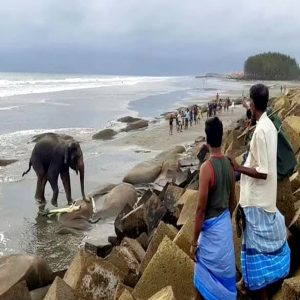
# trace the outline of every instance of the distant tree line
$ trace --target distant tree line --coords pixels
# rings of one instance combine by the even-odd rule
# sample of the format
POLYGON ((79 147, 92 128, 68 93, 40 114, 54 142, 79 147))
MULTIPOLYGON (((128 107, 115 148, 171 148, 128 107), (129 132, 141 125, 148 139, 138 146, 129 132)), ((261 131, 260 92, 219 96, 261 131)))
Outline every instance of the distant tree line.
POLYGON ((295 59, 290 57, 290 56, 279 53, 273 53, 269 52, 249 57, 245 62, 244 67, 244 76, 246 79, 265 80, 289 80, 300 79, 300 70, 298 65, 295 59))

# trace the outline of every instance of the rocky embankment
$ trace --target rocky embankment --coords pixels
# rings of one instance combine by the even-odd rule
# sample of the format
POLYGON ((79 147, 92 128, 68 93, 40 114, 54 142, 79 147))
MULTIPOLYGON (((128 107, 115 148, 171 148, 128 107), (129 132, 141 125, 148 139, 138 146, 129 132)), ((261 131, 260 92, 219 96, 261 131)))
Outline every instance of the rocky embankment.
MULTIPOLYGON (((86 240, 84 246, 80 249, 67 270, 53 272, 42 258, 25 255, 12 255, 0 258, 0 299, 29 300, 79 299, 136 300, 194 300, 193 275, 194 263, 188 254, 193 237, 194 223, 194 215, 198 198, 198 168, 206 156, 206 151, 199 151, 204 138, 200 137, 187 150, 180 146, 175 147, 160 154, 152 160, 136 165, 124 178, 124 183, 116 186, 112 185, 103 190, 92 193, 97 206, 97 199, 104 197, 103 205, 92 219, 116 215, 114 222, 115 234, 104 241, 100 237, 86 240)), ((278 183, 277 206, 285 216, 292 256, 291 272, 289 278, 269 288, 273 299, 299 299, 300 287, 300 207, 300 173, 296 169, 294 174, 278 183)), ((283 127, 290 137, 293 148, 298 158, 300 147, 300 90, 291 90, 288 94, 273 101, 272 106, 283 121, 283 127)), ((244 121, 242 120, 224 135, 224 152, 239 159, 246 149, 245 136, 240 137, 244 130, 244 121)), ((93 211, 90 203, 84 203, 81 212, 65 214, 60 222, 67 227, 66 219, 74 226, 74 220, 90 224, 87 219, 93 211)), ((237 280, 241 277, 240 256, 241 240, 235 234, 234 239, 236 256, 237 280)), ((236 183, 236 196, 239 200, 239 183, 236 183)))

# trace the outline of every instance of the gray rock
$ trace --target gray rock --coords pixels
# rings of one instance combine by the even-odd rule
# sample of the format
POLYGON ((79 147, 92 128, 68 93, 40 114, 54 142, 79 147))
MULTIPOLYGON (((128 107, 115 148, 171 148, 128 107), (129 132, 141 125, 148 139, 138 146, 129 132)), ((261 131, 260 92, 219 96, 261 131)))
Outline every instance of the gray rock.
POLYGON ((146 120, 139 120, 131 123, 127 123, 129 124, 123 129, 120 131, 124 131, 126 132, 130 131, 144 128, 148 127, 149 122, 146 120))
POLYGON ((60 277, 56 277, 53 283, 49 289, 44 299, 45 300, 76 300, 77 298, 72 288, 63 281, 60 277))
POLYGON ((0 297, 8 291, 12 287, 21 281, 25 280, 29 290, 31 290, 39 288, 49 284, 53 281, 54 275, 52 271, 44 259, 34 256, 18 254, 11 254, 13 255, 4 256, 0 258, 0 297))
POLYGON ((44 300, 45 297, 51 285, 47 285, 47 286, 37 289, 34 290, 30 292, 30 294, 31 300, 44 300))
POLYGON ((92 238, 94 239, 88 239, 85 243, 84 249, 88 252, 89 252, 103 258, 109 254, 109 253, 112 249, 112 244, 108 242, 105 243, 104 244, 102 239, 92 238))
POLYGON ((97 299, 102 299, 113 300, 117 285, 124 280, 125 274, 110 263, 101 258, 91 254, 89 254, 84 251, 80 250, 74 258, 69 267, 64 277, 64 281, 75 291, 76 299, 84 299, 88 300, 97 299))
POLYGON ((130 123, 135 122, 141 120, 140 118, 137 118, 129 116, 124 116, 126 117, 119 118, 117 121, 125 123, 130 123))
POLYGON ((180 187, 184 188, 192 179, 192 175, 190 170, 188 169, 184 171, 179 171, 177 174, 175 184, 180 187))
POLYGON ((31 300, 29 291, 28 290, 26 283, 26 281, 21 281, 8 289, 5 293, 1 294, 3 293, 0 294, 0 299, 3 300, 31 300))
POLYGON ((112 129, 105 129, 103 130, 102 130, 92 136, 92 139, 97 140, 108 140, 113 138, 117 133, 118 132, 112 129))
POLYGON ((139 236, 145 231, 149 235, 152 231, 158 224, 165 214, 167 210, 157 195, 153 193, 151 197, 147 201, 145 204, 141 205, 123 217, 119 222, 119 226, 118 230, 125 236, 133 238, 137 238, 139 236))
POLYGON ((122 223, 121 221, 123 217, 133 210, 132 206, 126 205, 125 206, 121 212, 120 212, 116 218, 114 223, 115 231, 115 232, 117 236, 120 240, 122 239, 124 235, 122 231, 122 223))
POLYGON ((162 165, 162 163, 158 161, 149 161, 143 162, 137 165, 127 173, 128 174, 124 177, 123 181, 128 183, 135 184, 151 183, 152 182, 157 178, 161 171, 162 165))
POLYGON ((126 205, 133 206, 137 201, 137 193, 135 189, 131 184, 125 183, 121 183, 113 188, 109 193, 104 196, 103 205, 99 211, 94 215, 93 219, 97 219, 101 217, 103 219, 114 216, 118 215, 123 209, 126 205))

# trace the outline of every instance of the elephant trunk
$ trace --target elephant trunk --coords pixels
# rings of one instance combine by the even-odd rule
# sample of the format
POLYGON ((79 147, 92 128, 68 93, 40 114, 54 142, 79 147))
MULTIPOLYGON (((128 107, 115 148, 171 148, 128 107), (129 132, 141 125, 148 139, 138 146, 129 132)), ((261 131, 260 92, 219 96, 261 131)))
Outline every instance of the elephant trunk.
POLYGON ((81 157, 78 163, 78 169, 80 176, 81 192, 82 196, 84 200, 86 199, 84 189, 84 166, 83 157, 81 157))

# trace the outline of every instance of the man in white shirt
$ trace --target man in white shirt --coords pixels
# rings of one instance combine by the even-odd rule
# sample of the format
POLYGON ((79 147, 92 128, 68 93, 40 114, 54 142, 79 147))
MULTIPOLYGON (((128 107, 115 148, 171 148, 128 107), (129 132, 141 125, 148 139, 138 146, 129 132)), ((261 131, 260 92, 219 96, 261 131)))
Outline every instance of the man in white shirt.
POLYGON ((259 293, 261 299, 268 299, 266 288, 268 285, 288 275, 290 266, 290 250, 288 246, 284 218, 276 207, 277 189, 277 131, 274 125, 267 115, 266 110, 269 97, 269 92, 267 87, 261 84, 251 86, 250 93, 251 100, 250 105, 252 113, 256 120, 257 124, 251 140, 249 153, 244 166, 237 165, 233 160, 234 169, 242 174, 240 184, 240 200, 239 205, 245 217, 245 225, 241 255, 241 260, 243 279, 238 285, 239 290, 245 288, 259 293))

